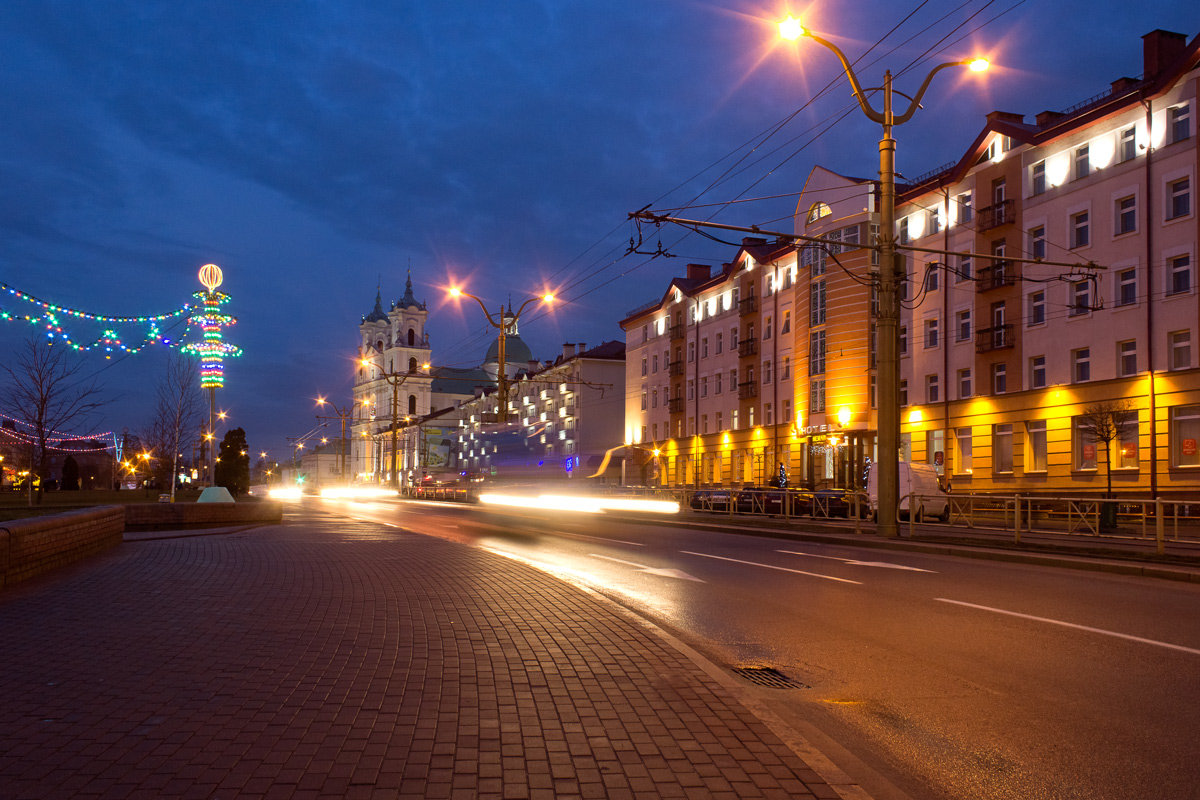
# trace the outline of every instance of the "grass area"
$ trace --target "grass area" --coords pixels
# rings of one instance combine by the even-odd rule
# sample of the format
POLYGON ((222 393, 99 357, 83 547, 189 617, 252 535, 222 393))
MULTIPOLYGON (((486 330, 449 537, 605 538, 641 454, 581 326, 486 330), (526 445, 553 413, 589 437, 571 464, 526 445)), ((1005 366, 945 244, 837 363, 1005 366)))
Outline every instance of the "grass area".
MULTIPOLYGON (((43 493, 40 504, 29 506, 28 495, 9 490, 0 492, 0 521, 52 514, 83 508, 98 506, 158 502, 159 490, 105 490, 51 491, 43 493)), ((176 502, 195 502, 200 493, 200 489, 186 489, 176 491, 176 502)))

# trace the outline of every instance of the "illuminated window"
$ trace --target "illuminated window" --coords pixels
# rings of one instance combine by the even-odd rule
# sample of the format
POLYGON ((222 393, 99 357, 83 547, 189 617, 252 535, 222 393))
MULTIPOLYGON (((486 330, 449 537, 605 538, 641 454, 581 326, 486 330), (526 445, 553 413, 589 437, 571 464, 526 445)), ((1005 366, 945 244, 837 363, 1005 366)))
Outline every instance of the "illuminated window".
POLYGON ((1177 467, 1195 467, 1200 465, 1200 405, 1190 405, 1170 408, 1169 432, 1171 459, 1171 465, 1177 467))
POLYGON ((815 380, 810 382, 810 395, 809 414, 825 412, 825 381, 823 380, 815 380))
POLYGON ((1097 440, 1091 427, 1083 417, 1074 417, 1072 421, 1073 461, 1073 469, 1080 471, 1097 470, 1097 440))
POLYGON ((810 284, 810 325, 815 326, 825 324, 826 320, 826 282, 823 280, 814 282, 810 284))
POLYGON ((1045 472, 1047 468, 1047 447, 1046 420, 1032 420, 1025 423, 1026 433, 1027 455, 1025 466, 1025 472, 1045 472))
POLYGON ((824 374, 826 367, 826 334, 824 329, 810 332, 809 375, 815 375, 824 374))
POLYGON ((1011 474, 1013 470, 1013 430, 1011 424, 994 424, 993 429, 993 472, 999 474, 1011 474))
POLYGON ((1129 411, 1125 412, 1117 412, 1115 419, 1118 436, 1114 442, 1116 449, 1116 454, 1113 462, 1115 467, 1119 469, 1137 469, 1139 465, 1138 450, 1138 420, 1136 411, 1129 411))
POLYGON ((957 474, 971 474, 973 470, 972 459, 972 429, 968 427, 956 429, 955 434, 956 451, 955 470, 957 474))

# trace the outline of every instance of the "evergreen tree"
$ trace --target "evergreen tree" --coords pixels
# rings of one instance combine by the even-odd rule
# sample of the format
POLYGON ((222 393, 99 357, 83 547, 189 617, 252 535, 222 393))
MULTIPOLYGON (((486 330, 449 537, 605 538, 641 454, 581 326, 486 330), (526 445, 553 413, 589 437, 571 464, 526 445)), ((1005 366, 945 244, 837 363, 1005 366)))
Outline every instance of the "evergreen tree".
POLYGON ((72 455, 68 455, 63 463, 62 472, 62 489, 68 491, 77 491, 80 487, 80 473, 78 464, 72 455))
POLYGON ((226 487, 234 497, 248 492, 250 483, 248 447, 243 429, 239 427, 229 430, 220 443, 214 478, 215 485, 226 487))

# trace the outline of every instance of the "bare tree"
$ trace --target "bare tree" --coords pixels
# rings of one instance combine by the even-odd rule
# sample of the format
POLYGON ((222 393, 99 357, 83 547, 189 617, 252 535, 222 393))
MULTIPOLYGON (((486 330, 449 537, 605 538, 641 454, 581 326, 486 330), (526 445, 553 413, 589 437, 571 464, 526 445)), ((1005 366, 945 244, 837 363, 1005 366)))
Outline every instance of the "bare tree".
POLYGON ((27 481, 30 506, 35 502, 34 484, 38 482, 37 503, 41 500, 41 483, 47 480, 50 444, 56 433, 84 423, 89 415, 102 405, 98 386, 86 376, 80 375, 85 363, 75 358, 67 346, 54 346, 47 340, 34 337, 14 349, 12 361, 2 367, 8 381, 0 400, 7 413, 26 424, 32 430, 24 449, 30 474, 27 481))
POLYGON ((1086 407, 1080 418, 1080 428, 1096 442, 1102 444, 1105 455, 1105 460, 1107 484, 1106 497, 1112 498, 1111 444, 1113 441, 1122 442, 1130 432, 1136 430, 1137 415, 1135 407, 1128 399, 1098 401, 1086 407))
POLYGON ((171 352, 168 356, 165 372, 157 387, 155 412, 149 429, 142 438, 154 453, 153 473, 160 486, 169 485, 171 497, 174 502, 180 448, 185 445, 190 431, 197 429, 204 405, 199 386, 197 366, 194 359, 171 352))

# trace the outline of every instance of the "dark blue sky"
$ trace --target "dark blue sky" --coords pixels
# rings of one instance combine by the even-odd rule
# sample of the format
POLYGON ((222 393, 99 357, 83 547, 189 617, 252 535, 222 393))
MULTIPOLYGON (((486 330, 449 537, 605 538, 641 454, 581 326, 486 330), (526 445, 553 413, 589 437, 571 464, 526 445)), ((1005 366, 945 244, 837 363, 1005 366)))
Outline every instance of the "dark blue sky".
MULTIPOLYGON (((442 305, 452 275, 494 305, 552 285, 569 301, 554 317, 523 319, 522 334, 541 358, 553 357, 562 342, 621 338, 617 321, 630 309, 655 298, 688 261, 726 260, 733 249, 665 230, 663 241, 678 259, 625 256, 631 210, 796 193, 813 164, 864 177, 875 173, 877 130, 856 110, 822 136, 814 135, 852 102, 843 82, 765 138, 840 72, 834 57, 814 45, 780 46, 771 22, 804 7, 719 0, 444 2, 181 2, 43 0, 0 7, 0 280, 58 304, 108 314, 146 314, 178 307, 199 287, 195 272, 207 261, 221 265, 239 324, 228 334, 246 353, 229 367, 219 403, 247 433, 252 449, 286 455, 286 440, 313 428, 312 399, 319 393, 347 401, 358 324, 381 282, 385 300, 400 297, 410 264, 418 298, 429 301, 434 363, 467 366, 480 362, 489 336, 477 307, 442 305)), ((1106 89, 1112 78, 1141 73, 1141 35, 1157 27, 1197 35, 1200 19, 1194 0, 1139 3, 997 0, 868 2, 812 4, 804 18, 856 58, 897 26, 860 68, 864 83, 876 85, 885 66, 898 73, 946 35, 943 53, 896 80, 909 91, 935 62, 987 51, 997 66, 983 79, 950 74, 935 83, 914 121, 897 130, 900 170, 911 177, 960 156, 994 108, 1025 113, 1064 108, 1106 89)), ((89 430, 144 429, 164 356, 149 350, 120 360, 90 359, 112 402, 89 430)), ((793 198, 736 204, 720 212, 721 221, 788 230, 793 198)), ((9 322, 0 327, 0 344, 28 334, 27 325, 9 322)), ((78 337, 96 335, 85 325, 70 326, 78 337)), ((715 207, 685 212, 708 217, 715 207)))

